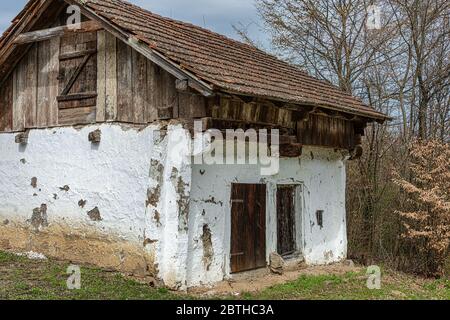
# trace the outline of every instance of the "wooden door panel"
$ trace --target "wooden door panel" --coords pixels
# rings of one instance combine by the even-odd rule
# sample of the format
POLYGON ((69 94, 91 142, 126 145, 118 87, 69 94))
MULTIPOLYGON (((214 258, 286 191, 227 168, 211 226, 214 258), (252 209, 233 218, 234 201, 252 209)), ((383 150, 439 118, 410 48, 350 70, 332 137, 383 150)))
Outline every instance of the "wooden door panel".
POLYGON ((296 226, 295 215, 295 200, 296 186, 278 186, 277 191, 277 250, 280 255, 287 255, 296 251, 296 226))
POLYGON ((266 244, 265 240, 266 230, 265 216, 266 212, 266 185, 244 184, 232 184, 232 196, 231 200, 232 204, 231 221, 231 268, 233 273, 254 269, 266 266, 266 244))

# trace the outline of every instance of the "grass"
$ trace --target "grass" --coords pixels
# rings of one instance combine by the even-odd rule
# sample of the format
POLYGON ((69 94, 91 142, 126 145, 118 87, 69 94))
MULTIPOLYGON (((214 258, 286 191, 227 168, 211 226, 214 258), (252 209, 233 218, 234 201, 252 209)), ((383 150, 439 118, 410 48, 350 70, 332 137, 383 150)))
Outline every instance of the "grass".
POLYGON ((284 284, 274 286, 264 290, 256 295, 247 293, 242 296, 248 299, 293 299, 336 300, 450 300, 450 280, 431 280, 423 279, 388 271, 382 276, 381 290, 369 290, 366 285, 367 277, 363 271, 357 273, 348 273, 344 275, 330 275, 308 276, 304 275, 295 281, 284 284))
MULTIPOLYGON (((68 276, 66 272, 69 263, 52 260, 32 260, 9 253, 0 251, 0 299, 21 300, 25 299, 38 300, 62 300, 66 299, 85 300, 166 300, 191 299, 202 298, 178 293, 174 293, 162 288, 158 289, 137 282, 118 273, 106 271, 90 267, 81 267, 82 282, 80 290, 68 290, 66 283, 68 276)), ((381 290, 367 290, 365 272, 361 272, 334 275, 300 276, 297 280, 268 288, 258 293, 242 293, 239 298, 248 300, 259 299, 343 299, 348 300, 383 299, 433 299, 450 300, 450 280, 428 280, 384 270, 381 290)), ((215 297, 223 299, 238 299, 231 297, 215 297)))
POLYGON ((99 269, 88 267, 81 267, 81 277, 82 281, 80 290, 68 290, 66 282, 69 276, 66 272, 69 264, 63 262, 51 260, 39 261, 31 260, 8 253, 0 252, 0 299, 21 300, 62 300, 66 299, 85 300, 164 300, 179 299, 180 296, 170 292, 165 288, 156 289, 127 278, 117 273, 104 271, 99 269))

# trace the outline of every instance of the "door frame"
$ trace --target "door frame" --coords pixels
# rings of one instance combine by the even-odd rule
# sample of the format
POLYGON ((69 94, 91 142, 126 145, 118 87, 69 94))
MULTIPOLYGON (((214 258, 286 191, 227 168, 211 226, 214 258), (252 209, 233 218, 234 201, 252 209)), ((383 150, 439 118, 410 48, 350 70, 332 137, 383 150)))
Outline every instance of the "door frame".
POLYGON ((299 181, 295 181, 292 179, 286 179, 288 180, 277 181, 273 184, 272 193, 274 206, 269 214, 274 220, 271 226, 271 242, 270 251, 266 254, 269 256, 271 252, 277 252, 278 233, 277 224, 277 192, 278 186, 286 185, 295 187, 295 213, 296 233, 295 237, 296 245, 296 252, 291 256, 302 255, 305 251, 305 231, 306 223, 305 225, 307 209, 306 195, 305 192, 307 190, 304 183, 299 181))
MULTIPOLYGON (((299 253, 304 254, 305 250, 305 244, 306 234, 305 230, 306 226, 305 222, 309 221, 307 215, 309 208, 309 201, 308 190, 303 181, 291 178, 275 180, 269 179, 265 180, 250 180, 240 181, 237 179, 232 183, 251 184, 266 184, 266 261, 269 263, 270 254, 277 251, 277 236, 276 213, 276 195, 277 185, 282 185, 284 184, 297 186, 296 204, 297 242, 297 249, 299 253)), ((225 212, 225 231, 223 234, 224 252, 223 269, 225 278, 232 278, 231 267, 231 205, 231 183, 226 186, 227 193, 227 198, 229 202, 225 212)))

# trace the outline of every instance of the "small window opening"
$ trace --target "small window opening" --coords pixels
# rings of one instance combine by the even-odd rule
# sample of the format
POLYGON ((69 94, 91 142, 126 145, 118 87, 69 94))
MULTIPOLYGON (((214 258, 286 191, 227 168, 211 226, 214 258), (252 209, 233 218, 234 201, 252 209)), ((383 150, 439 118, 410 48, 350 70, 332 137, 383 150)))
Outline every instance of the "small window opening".
POLYGON ((323 227, 323 215, 324 211, 322 210, 317 210, 316 213, 316 217, 318 226, 322 229, 323 227))

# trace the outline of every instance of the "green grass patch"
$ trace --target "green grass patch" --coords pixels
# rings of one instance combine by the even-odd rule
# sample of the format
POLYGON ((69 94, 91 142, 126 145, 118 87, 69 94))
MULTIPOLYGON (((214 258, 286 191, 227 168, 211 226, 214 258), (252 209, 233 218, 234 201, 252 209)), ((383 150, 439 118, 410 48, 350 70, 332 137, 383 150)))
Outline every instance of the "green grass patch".
POLYGON ((57 299, 94 300, 163 300, 178 299, 182 297, 165 289, 157 289, 125 277, 118 273, 104 271, 96 268, 86 267, 81 267, 81 290, 69 290, 66 283, 69 276, 67 272, 68 263, 51 260, 40 261, 32 260, 9 253, 0 252, 0 299, 29 300, 52 300, 57 299))
MULTIPOLYGON (((0 299, 61 300, 69 299, 82 300, 153 300, 192 299, 201 298, 179 293, 174 293, 164 288, 153 288, 115 272, 110 272, 91 267, 81 266, 81 290, 68 290, 66 282, 69 276, 67 272, 68 263, 54 260, 32 260, 9 253, 0 252, 0 299)), ((220 296, 207 298, 252 300, 256 299, 269 300, 344 300, 425 299, 433 299, 450 300, 450 283, 448 279, 433 280, 397 273, 387 269, 382 271, 381 290, 371 290, 366 287, 367 277, 363 269, 359 272, 354 272, 341 275, 301 275, 297 280, 273 286, 256 293, 244 292, 239 296, 220 296)))
POLYGON ((349 273, 340 276, 336 275, 302 276, 297 280, 286 284, 277 285, 267 289, 256 295, 245 295, 254 299, 298 299, 307 300, 309 299, 318 300, 388 300, 441 299, 446 300, 450 299, 450 282, 447 280, 428 280, 416 278, 412 276, 400 275, 388 271, 384 271, 381 279, 381 289, 369 289, 367 286, 367 277, 364 272, 356 273, 349 273))

